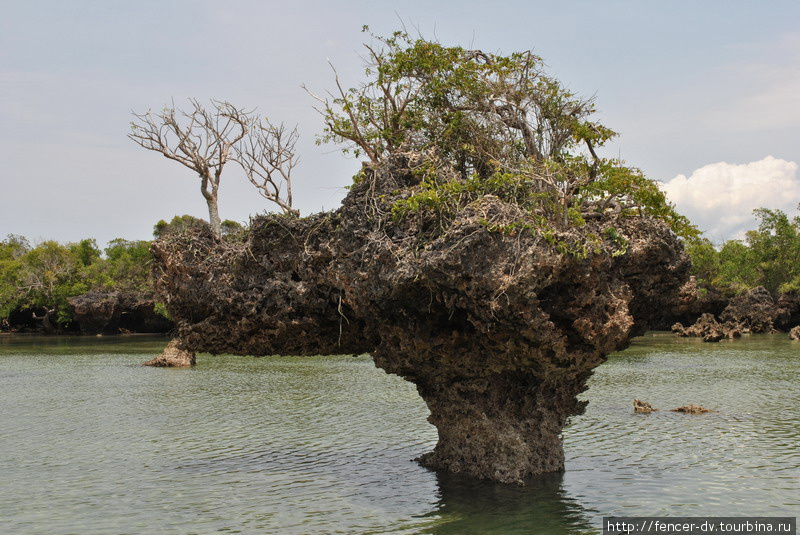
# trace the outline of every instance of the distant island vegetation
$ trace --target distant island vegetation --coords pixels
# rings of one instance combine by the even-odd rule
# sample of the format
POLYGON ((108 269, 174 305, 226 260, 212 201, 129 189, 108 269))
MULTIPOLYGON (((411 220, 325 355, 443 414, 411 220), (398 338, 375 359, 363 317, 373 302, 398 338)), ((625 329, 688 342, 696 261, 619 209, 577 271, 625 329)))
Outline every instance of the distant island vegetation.
MULTIPOLYGON (((141 307, 142 303, 149 303, 152 314, 163 321, 143 321, 148 330, 164 331, 172 327, 165 307, 157 301, 151 274, 152 267, 151 240, 114 239, 102 250, 93 238, 63 244, 50 239, 34 245, 24 236, 9 234, 0 244, 0 332, 23 332, 70 333, 123 332, 134 329, 119 328, 116 324, 95 327, 80 324, 76 308, 77 298, 89 295, 108 304, 110 295, 120 299, 130 307, 141 307)), ((161 220, 154 227, 154 239, 196 225, 208 225, 203 221, 190 215, 174 216, 170 222, 161 220)), ((226 219, 222 224, 223 237, 233 236, 244 228, 241 224, 226 219)), ((118 309, 117 315, 132 312, 118 309)), ((112 316, 116 311, 108 310, 112 316)))

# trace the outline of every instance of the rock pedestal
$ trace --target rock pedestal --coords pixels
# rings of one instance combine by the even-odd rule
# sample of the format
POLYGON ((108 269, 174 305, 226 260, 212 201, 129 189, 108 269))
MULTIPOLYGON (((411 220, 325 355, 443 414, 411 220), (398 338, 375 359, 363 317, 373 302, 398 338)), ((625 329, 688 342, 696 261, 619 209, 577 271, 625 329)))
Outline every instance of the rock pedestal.
POLYGON ((438 428, 439 440, 434 450, 422 456, 419 461, 425 466, 502 482, 521 483, 531 475, 564 470, 564 455, 560 435, 569 414, 580 411, 571 396, 561 392, 558 386, 542 384, 530 374, 515 375, 510 373, 480 380, 460 381, 429 390, 421 385, 419 389, 431 411, 430 422, 438 428))
POLYGON ((439 443, 419 460, 426 466, 498 481, 519 483, 536 474, 564 470, 564 456, 560 435, 568 417, 582 413, 585 404, 577 400, 592 372, 612 352, 622 349, 660 314, 688 278, 688 260, 679 241, 662 222, 648 217, 617 217, 612 213, 596 213, 580 227, 540 231, 530 210, 491 194, 482 195, 448 216, 425 208, 396 217, 392 207, 417 189, 422 176, 409 170, 413 158, 398 155, 379 169, 367 169, 337 211, 308 217, 266 216, 255 219, 243 242, 221 241, 202 228, 168 236, 154 243, 158 290, 176 324, 183 348, 193 351, 257 355, 302 355, 371 353, 378 367, 413 382, 430 409, 429 421, 438 428, 439 443))

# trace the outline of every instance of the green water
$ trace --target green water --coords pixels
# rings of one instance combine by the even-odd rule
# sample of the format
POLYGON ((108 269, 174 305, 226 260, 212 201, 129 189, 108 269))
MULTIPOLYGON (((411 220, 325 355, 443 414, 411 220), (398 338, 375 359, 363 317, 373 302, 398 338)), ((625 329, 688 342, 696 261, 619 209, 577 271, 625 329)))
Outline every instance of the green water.
POLYGON ((165 339, 142 337, 68 338, 0 336, 0 534, 330 534, 527 534, 598 533, 602 516, 797 516, 800 506, 800 346, 783 335, 757 336, 711 345, 664 335, 643 337, 598 369, 585 396, 590 406, 564 430, 567 472, 540 478, 524 489, 435 474, 420 467, 412 460, 435 445, 437 431, 426 422, 427 410, 412 385, 376 369, 368 357, 263 358, 199 356, 195 369, 153 369, 137 365, 162 349, 165 339), (664 410, 693 402, 720 412, 693 416, 662 411, 648 415, 633 414, 632 399, 641 398, 664 410))

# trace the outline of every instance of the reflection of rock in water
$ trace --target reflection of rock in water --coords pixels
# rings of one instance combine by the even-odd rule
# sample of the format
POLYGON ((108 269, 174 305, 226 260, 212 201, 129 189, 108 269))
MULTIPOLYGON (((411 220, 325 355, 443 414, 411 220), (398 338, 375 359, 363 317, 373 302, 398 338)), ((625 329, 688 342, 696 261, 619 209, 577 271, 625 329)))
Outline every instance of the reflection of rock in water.
POLYGON ((536 231, 537 215, 494 195, 484 195, 446 219, 434 210, 419 210, 399 219, 392 216, 393 202, 406 198, 422 178, 409 170, 414 155, 396 155, 382 168, 365 170, 363 179, 353 186, 339 211, 303 218, 268 216, 255 219, 244 242, 225 242, 197 230, 167 237, 154 243, 158 275, 157 285, 177 325, 183 348, 193 351, 258 355, 371 353, 378 367, 412 381, 432 412, 428 420, 438 428, 439 442, 434 450, 420 459, 426 466, 499 481, 520 483, 532 475, 564 469, 561 433, 568 417, 581 413, 586 405, 575 397, 586 388, 586 381, 608 353, 624 348, 667 304, 687 278, 688 261, 679 242, 663 223, 648 217, 619 217, 595 211, 584 226, 536 231))
POLYGON ((563 474, 559 473, 546 474, 529 481, 527 486, 512 486, 477 480, 456 475, 439 473, 437 477, 440 491, 439 507, 429 515, 438 519, 423 531, 432 535, 461 535, 471 533, 486 535, 528 534, 537 533, 553 535, 584 533, 593 533, 597 532, 599 513, 587 511, 575 500, 567 496, 562 487, 563 474))

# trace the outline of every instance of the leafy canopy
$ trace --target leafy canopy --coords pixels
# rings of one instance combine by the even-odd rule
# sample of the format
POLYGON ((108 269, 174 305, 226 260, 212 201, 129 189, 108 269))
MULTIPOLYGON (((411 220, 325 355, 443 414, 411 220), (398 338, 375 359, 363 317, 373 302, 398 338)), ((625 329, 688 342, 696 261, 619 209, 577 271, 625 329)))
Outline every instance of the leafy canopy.
POLYGON ((718 249, 707 239, 693 241, 688 244, 687 251, 692 259, 693 271, 701 286, 717 288, 730 295, 743 292, 757 286, 764 286, 773 294, 789 291, 800 291, 800 219, 800 215, 791 218, 781 210, 761 208, 753 212, 760 221, 757 229, 746 232, 744 240, 728 240, 718 249))
POLYGON ((18 236, 10 235, 0 243, 0 319, 7 318, 13 311, 28 309, 49 311, 53 313, 55 321, 63 326, 72 320, 68 298, 92 291, 121 291, 153 295, 153 286, 150 276, 151 258, 148 241, 112 240, 102 254, 94 239, 86 239, 76 243, 61 244, 54 241, 45 241, 32 248, 27 240, 18 236))
POLYGON ((367 157, 373 166, 395 152, 433 153, 440 167, 421 187, 423 197, 436 196, 445 182, 476 180, 480 182, 511 177, 538 199, 543 192, 563 208, 552 220, 568 225, 571 219, 567 214, 569 207, 578 212, 614 210, 623 215, 648 215, 665 220, 678 233, 689 238, 698 233, 685 217, 678 215, 657 186, 637 169, 625 166, 618 160, 601 158, 596 151, 617 134, 596 120, 594 100, 580 98, 544 71, 543 59, 529 51, 500 55, 443 44, 399 31, 385 38, 370 33, 374 43, 366 46, 366 83, 345 90, 336 74, 336 92, 325 98, 313 95, 319 102, 326 129, 318 141, 342 143, 345 152, 367 157), (441 173, 441 167, 452 169, 455 173, 441 173))

